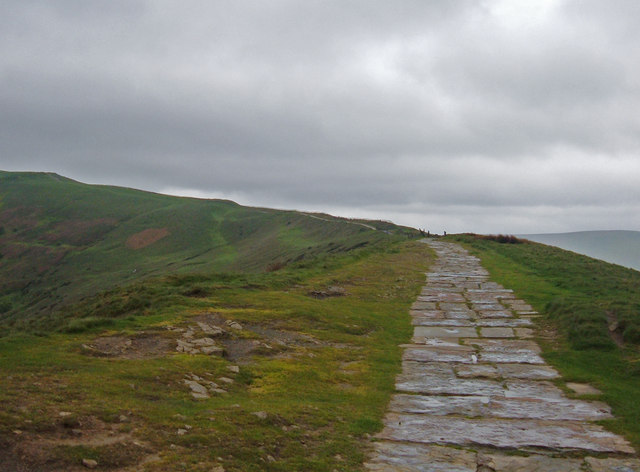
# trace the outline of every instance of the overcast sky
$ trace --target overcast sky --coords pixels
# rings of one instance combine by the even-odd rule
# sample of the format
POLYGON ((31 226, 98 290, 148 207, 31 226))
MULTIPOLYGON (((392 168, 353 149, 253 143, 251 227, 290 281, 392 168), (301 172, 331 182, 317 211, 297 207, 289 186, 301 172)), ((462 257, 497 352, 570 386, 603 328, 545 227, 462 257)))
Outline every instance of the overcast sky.
POLYGON ((241 204, 328 212, 344 216, 384 219, 437 232, 533 233, 599 229, 640 229, 640 2, 636 0, 414 0, 410 1, 338 0, 174 0, 0 0, 0 170, 52 171, 89 183, 106 183, 174 194, 233 199, 241 204))

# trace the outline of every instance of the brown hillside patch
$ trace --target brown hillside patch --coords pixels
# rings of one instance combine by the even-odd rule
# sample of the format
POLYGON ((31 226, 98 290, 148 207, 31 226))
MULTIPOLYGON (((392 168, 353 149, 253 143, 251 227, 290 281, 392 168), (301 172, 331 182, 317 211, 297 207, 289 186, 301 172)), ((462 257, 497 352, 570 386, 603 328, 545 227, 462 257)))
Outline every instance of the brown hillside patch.
POLYGON ((111 357, 129 359, 143 359, 148 358, 161 357, 174 350, 175 346, 175 340, 160 336, 156 334, 143 332, 131 337, 119 336, 109 336, 99 337, 95 339, 90 343, 83 345, 83 353, 100 357, 111 357))
POLYGON ((128 248, 137 250, 148 246, 162 239, 170 234, 169 230, 165 227, 166 228, 151 228, 144 230, 129 237, 126 242, 126 245, 128 248))

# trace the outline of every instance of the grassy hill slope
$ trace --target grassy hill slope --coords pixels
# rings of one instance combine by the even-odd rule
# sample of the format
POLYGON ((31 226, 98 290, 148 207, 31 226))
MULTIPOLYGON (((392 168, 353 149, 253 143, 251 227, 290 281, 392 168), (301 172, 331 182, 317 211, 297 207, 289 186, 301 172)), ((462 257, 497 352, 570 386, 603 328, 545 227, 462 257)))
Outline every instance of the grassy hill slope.
POLYGON ((614 231, 589 231, 565 233, 541 234, 522 235, 521 237, 534 241, 572 251, 609 262, 640 270, 640 231, 624 231, 616 230, 614 231))
POLYGON ((83 298, 116 286, 167 273, 264 272, 298 261, 405 238, 412 230, 381 222, 352 221, 327 215, 309 215, 298 212, 244 207, 230 201, 182 198, 117 187, 87 185, 50 173, 18 173, 0 172, 0 323, 23 327, 44 314, 49 314, 83 298))

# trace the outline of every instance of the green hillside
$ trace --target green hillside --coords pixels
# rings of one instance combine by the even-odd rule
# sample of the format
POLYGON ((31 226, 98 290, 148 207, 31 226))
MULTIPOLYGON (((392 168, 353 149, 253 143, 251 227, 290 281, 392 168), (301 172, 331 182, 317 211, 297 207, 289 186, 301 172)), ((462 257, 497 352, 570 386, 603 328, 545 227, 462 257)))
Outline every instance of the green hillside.
POLYGON ((227 272, 258 273, 275 269, 291 263, 405 238, 415 232, 384 222, 351 221, 326 215, 309 215, 298 212, 244 207, 230 201, 172 197, 120 187, 87 185, 50 173, 20 173, 0 172, 0 324, 24 327, 43 315, 52 313, 83 298, 119 285, 124 285, 152 276, 168 274, 227 272))
POLYGON ((0 279, 2 286, 4 336, 0 337, 0 470, 33 471, 82 471, 93 464, 98 470, 163 472, 172 471, 360 471, 369 443, 366 438, 378 431, 400 366, 400 345, 409 341, 412 332, 408 312, 423 283, 432 255, 427 245, 411 240, 417 232, 385 222, 340 219, 325 215, 242 207, 232 202, 169 197, 121 188, 85 185, 51 174, 0 174, 1 209, 0 279))

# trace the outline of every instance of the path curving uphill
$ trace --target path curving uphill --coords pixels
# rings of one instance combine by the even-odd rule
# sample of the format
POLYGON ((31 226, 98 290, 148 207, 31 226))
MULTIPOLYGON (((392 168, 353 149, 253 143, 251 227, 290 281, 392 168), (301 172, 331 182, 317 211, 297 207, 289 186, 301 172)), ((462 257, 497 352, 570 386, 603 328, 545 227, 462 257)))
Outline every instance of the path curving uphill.
POLYGON ((625 439, 606 430, 595 422, 612 416, 605 403, 571 398, 552 381, 560 375, 540 358, 540 349, 533 340, 532 321, 538 314, 509 290, 492 281, 478 260, 457 244, 426 240, 439 257, 427 278, 427 284, 411 310, 414 328, 412 343, 404 346, 402 372, 396 380, 396 393, 392 398, 382 432, 377 436, 373 453, 366 465, 368 471, 407 472, 531 472, 608 471, 627 472, 640 471, 640 464, 633 449, 625 439))

